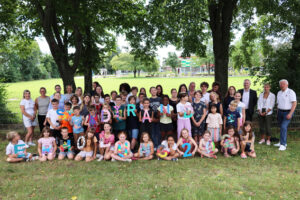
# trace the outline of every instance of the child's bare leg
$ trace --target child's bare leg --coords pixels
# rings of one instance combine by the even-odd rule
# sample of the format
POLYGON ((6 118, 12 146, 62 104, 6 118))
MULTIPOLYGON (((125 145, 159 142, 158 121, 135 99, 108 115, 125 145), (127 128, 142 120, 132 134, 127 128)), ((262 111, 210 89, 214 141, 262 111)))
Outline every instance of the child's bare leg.
POLYGON ((76 150, 77 148, 77 141, 79 137, 79 134, 77 134, 73 133, 74 140, 75 146, 76 150))
POLYGON ((141 160, 149 160, 153 159, 153 155, 149 155, 149 156, 141 158, 141 160))
POLYGON ((83 158, 79 155, 78 155, 75 157, 75 161, 81 161, 83 158))
POLYGON ((73 160, 74 158, 74 154, 70 153, 68 154, 67 155, 68 159, 73 160))
POLYGON ((60 154, 59 153, 58 160, 63 160, 65 156, 66 155, 60 154))
POLYGON ((9 156, 6 160, 8 161, 6 162, 13 163, 19 162, 23 161, 23 158, 9 158, 9 156))
POLYGON ((121 161, 125 161, 126 159, 125 158, 121 158, 120 156, 113 154, 110 156, 116 160, 121 161))
POLYGON ((42 162, 45 162, 47 159, 46 155, 41 155, 43 156, 38 159, 42 162))
POLYGON ((131 149, 133 150, 135 147, 136 143, 136 139, 134 138, 132 138, 131 143, 131 149))
POLYGON ((106 152, 104 156, 104 160, 110 160, 111 159, 111 155, 112 153, 113 152, 109 151, 107 152, 106 152))
POLYGON ((243 141, 241 143, 241 151, 243 155, 245 152, 246 143, 247 142, 243 141))
POLYGON ((234 155, 236 155, 238 152, 238 150, 234 148, 234 149, 231 150, 231 154, 234 155))
POLYGON ((85 161, 88 162, 92 161, 94 159, 92 157, 88 156, 86 156, 85 161))
POLYGON ((55 157, 53 153, 49 153, 51 154, 48 154, 47 159, 50 161, 54 160, 55 157))

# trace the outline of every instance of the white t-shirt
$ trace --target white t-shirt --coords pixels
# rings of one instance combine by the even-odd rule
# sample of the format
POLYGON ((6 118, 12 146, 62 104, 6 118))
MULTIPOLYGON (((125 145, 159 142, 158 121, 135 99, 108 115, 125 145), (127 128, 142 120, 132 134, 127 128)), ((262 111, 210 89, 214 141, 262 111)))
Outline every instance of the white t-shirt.
MULTIPOLYGON (((162 141, 161 145, 165 146, 164 147, 163 151, 164 150, 165 150, 169 152, 170 152, 170 147, 169 149, 167 140, 163 140, 165 141, 162 141)), ((175 152, 177 149, 177 145, 175 142, 174 145, 173 144, 172 148, 175 152)))
POLYGON ((246 107, 244 103, 240 101, 238 104, 236 111, 238 111, 239 112, 241 117, 240 117, 242 120, 243 116, 243 111, 242 113, 243 109, 246 109, 246 107))
POLYGON ((210 93, 207 92, 207 94, 206 92, 200 100, 201 101, 205 103, 206 104, 208 104, 210 101, 210 93))
POLYGON ((285 110, 290 110, 292 107, 292 103, 298 100, 296 98, 296 93, 291 89, 288 88, 284 91, 280 90, 277 94, 277 99, 278 109, 285 110))
POLYGON ((223 121, 220 113, 214 113, 216 114, 210 113, 209 112, 207 119, 206 118, 207 127, 210 128, 220 128, 220 125, 223 124, 223 121))
MULTIPOLYGON (((10 142, 7 146, 6 149, 6 155, 9 155, 16 154, 15 149, 15 145, 10 142)), ((24 143, 24 148, 27 148, 26 143, 25 145, 24 141, 20 140, 19 139, 17 145, 23 145, 24 143)))
POLYGON ((244 102, 245 108, 246 109, 248 109, 249 103, 250 93, 250 89, 247 91, 244 90, 243 92, 242 99, 243 104, 244 102))
MULTIPOLYGON (((59 124, 57 122, 59 118, 57 112, 57 110, 50 109, 47 113, 46 118, 50 118, 50 121, 53 122, 51 123, 56 125, 59 126, 59 124)), ((54 129, 51 125, 50 128, 50 129, 54 129)))
MULTIPOLYGON (((34 111, 35 103, 32 99, 26 100, 28 99, 22 99, 22 102, 21 100, 20 105, 21 105, 25 107, 25 112, 28 113, 28 114, 33 116, 34 115, 34 111)), ((29 118, 24 115, 23 116, 23 117, 24 118, 29 118)))
POLYGON ((185 102, 187 103, 183 104, 179 102, 176 106, 178 115, 178 119, 188 119, 183 117, 185 116, 180 117, 182 116, 179 115, 179 112, 183 112, 182 113, 186 112, 190 110, 193 112, 193 109, 190 102, 185 102))

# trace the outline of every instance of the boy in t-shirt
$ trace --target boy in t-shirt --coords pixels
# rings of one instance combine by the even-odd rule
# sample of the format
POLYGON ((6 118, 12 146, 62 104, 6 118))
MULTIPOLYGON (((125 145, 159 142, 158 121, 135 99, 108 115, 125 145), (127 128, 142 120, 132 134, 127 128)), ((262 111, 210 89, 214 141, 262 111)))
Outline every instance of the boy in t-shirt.
POLYGON ((70 102, 66 102, 64 106, 64 112, 62 114, 64 115, 59 115, 59 121, 61 125, 61 128, 66 127, 68 130, 69 136, 71 136, 73 131, 72 128, 72 126, 70 124, 71 117, 73 116, 73 113, 71 113, 71 109, 72 105, 70 102))
POLYGON ((63 160, 66 156, 69 159, 73 159, 74 157, 74 141, 73 137, 70 137, 68 133, 68 128, 66 127, 62 127, 61 130, 61 137, 59 138, 57 146, 58 146, 59 152, 58 158, 59 160, 63 160))
MULTIPOLYGON (((59 102, 57 99, 52 99, 51 101, 52 109, 51 109, 47 112, 46 119, 47 121, 50 125, 50 131, 53 137, 55 137, 57 144, 58 139, 60 135, 60 129, 61 127, 59 122, 58 108, 59 102)), ((59 112, 61 115, 62 113, 63 112, 59 112)))
POLYGON ((6 148, 6 154, 7 158, 6 161, 10 163, 12 163, 30 160, 32 157, 32 155, 31 154, 26 152, 26 148, 28 148, 28 147, 23 140, 20 139, 20 135, 16 132, 14 131, 10 131, 12 132, 7 133, 7 138, 9 142, 9 143, 6 148))
POLYGON ((240 117, 241 117, 239 112, 236 110, 238 105, 236 101, 231 101, 231 104, 230 102, 229 108, 224 117, 224 130, 230 125, 234 126, 237 130, 238 132, 240 129, 240 124, 238 122, 240 121, 240 117))
POLYGON ((160 106, 161 102, 161 98, 157 96, 157 90, 155 87, 151 87, 150 90, 151 95, 150 102, 150 108, 153 110, 154 114, 152 126, 152 137, 151 135, 154 145, 155 149, 159 146, 161 138, 160 129, 160 123, 159 125, 160 119, 160 115, 158 109, 160 106))
POLYGON ((116 138, 117 136, 117 134, 121 131, 125 131, 126 129, 126 114, 124 113, 125 109, 125 107, 126 106, 122 105, 122 100, 121 96, 118 95, 116 98, 116 106, 112 107, 113 117, 113 128, 115 136, 116 138))

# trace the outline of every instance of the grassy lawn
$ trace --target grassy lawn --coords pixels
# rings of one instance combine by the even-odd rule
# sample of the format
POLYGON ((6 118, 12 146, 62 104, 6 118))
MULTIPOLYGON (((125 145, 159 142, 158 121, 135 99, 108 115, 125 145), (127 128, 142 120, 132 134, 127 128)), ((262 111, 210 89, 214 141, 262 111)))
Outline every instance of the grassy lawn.
MULTIPOLYGON (((131 163, 109 162, 98 162, 94 161, 90 163, 70 161, 57 161, 42 163, 36 161, 29 163, 9 164, 4 161, 5 147, 7 143, 4 139, 5 132, 1 131, 0 136, 0 153, 2 157, 0 161, 0 199, 73 199, 126 199, 231 199, 300 199, 300 168, 299 164, 300 144, 300 132, 290 132, 288 147, 286 152, 279 152, 276 147, 256 144, 257 159, 243 159, 239 157, 225 158, 218 153, 218 160, 204 159, 197 157, 193 159, 181 159, 177 162, 157 161, 135 161, 131 163)), ((31 148, 29 152, 36 153, 36 148, 31 148)))
MULTIPOLYGON (((180 84, 184 83, 188 86, 190 82, 194 81, 196 84, 196 89, 200 89, 200 82, 207 81, 211 85, 214 79, 213 77, 200 77, 178 78, 130 78, 102 78, 94 79, 94 81, 98 81, 102 86, 105 93, 109 93, 113 90, 118 90, 120 84, 126 82, 133 86, 141 87, 145 87, 148 93, 150 87, 160 84, 163 85, 164 93, 169 94, 171 89, 176 88, 177 90, 180 84)), ((44 80, 32 81, 24 82, 12 83, 7 84, 8 101, 8 105, 9 109, 16 113, 20 113, 19 104, 22 98, 23 91, 28 88, 31 92, 33 100, 34 99, 39 96, 39 88, 43 86, 47 89, 48 96, 54 93, 54 85, 58 84, 62 85, 62 79, 50 79, 48 80, 44 80)), ((247 78, 254 80, 254 78, 243 76, 245 77, 229 77, 229 85, 234 85, 238 89, 243 88, 243 80, 247 78)), ((84 88, 84 82, 83 78, 75 78, 76 85, 84 88)), ((261 85, 255 85, 253 84, 252 88, 257 89, 261 89, 261 85)), ((21 119, 21 115, 18 115, 20 121, 21 119)))

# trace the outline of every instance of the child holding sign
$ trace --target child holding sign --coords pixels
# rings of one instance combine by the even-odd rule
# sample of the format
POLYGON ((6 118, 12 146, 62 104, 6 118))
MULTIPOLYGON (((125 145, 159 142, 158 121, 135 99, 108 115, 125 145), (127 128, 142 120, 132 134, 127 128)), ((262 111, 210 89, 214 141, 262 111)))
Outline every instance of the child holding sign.
POLYGON ((224 151, 224 156, 226 157, 230 157, 230 155, 236 155, 238 152, 240 148, 239 139, 239 135, 236 131, 234 127, 230 125, 227 129, 227 133, 221 138, 223 138, 221 142, 222 150, 223 153, 224 151))
POLYGON ((170 134, 167 138, 167 140, 162 141, 161 145, 158 147, 156 155, 158 158, 158 160, 162 160, 160 159, 167 160, 178 161, 179 153, 177 151, 177 145, 173 136, 171 135, 170 134))
POLYGON ((115 136, 121 131, 125 131, 126 129, 126 120, 125 107, 126 106, 122 105, 122 100, 121 96, 118 95, 116 98, 116 107, 115 105, 112 109, 113 115, 113 129, 115 136))
POLYGON ((24 141, 20 139, 20 136, 17 132, 13 131, 12 131, 7 133, 7 138, 9 142, 9 143, 6 148, 7 163, 8 162, 13 163, 17 162, 26 161, 32 158, 32 156, 31 154, 26 152, 26 148, 28 148, 28 147, 24 142, 24 141))
POLYGON ((181 135, 177 143, 178 149, 179 150, 177 150, 180 155, 180 156, 187 157, 194 156, 198 148, 198 146, 195 141, 189 134, 188 130, 185 128, 183 128, 181 132, 181 135))
POLYGON ((51 136, 50 129, 49 127, 44 127, 42 131, 42 136, 38 141, 38 146, 39 160, 43 162, 49 160, 49 161, 54 160, 56 152, 57 146, 55 140, 55 138, 51 136))
POLYGON ((193 115, 193 109, 190 103, 189 101, 188 103, 188 97, 187 93, 180 93, 179 95, 180 101, 177 105, 178 120, 177 121, 177 129, 178 139, 180 138, 180 134, 182 129, 184 128, 188 129, 190 137, 191 135, 191 123, 190 119, 193 115))
POLYGON ((140 112, 139 114, 140 128, 140 132, 146 132, 152 135, 152 123, 153 115, 154 115, 151 109, 150 108, 150 100, 148 98, 144 98, 143 101, 143 108, 140 112))
POLYGON ((77 148, 81 150, 80 153, 77 154, 75 158, 75 161, 80 161, 85 159, 86 162, 89 162, 95 159, 96 159, 97 145, 97 139, 95 135, 95 130, 93 129, 88 129, 85 135, 80 137, 79 138, 77 142, 77 148))
POLYGON ((126 140, 127 134, 123 131, 118 134, 119 141, 115 143, 114 152, 111 156, 112 157, 112 161, 118 160, 119 161, 123 161, 132 162, 132 153, 130 149, 130 145, 129 141, 126 140))
POLYGON ((99 116, 96 112, 96 111, 95 107, 90 106, 88 110, 89 110, 89 114, 86 117, 84 125, 88 126, 88 129, 92 129, 95 130, 97 140, 98 138, 99 140, 98 136, 99 138, 100 126, 100 121, 99 116))
POLYGON ((211 139, 211 133, 209 131, 205 131, 203 135, 203 137, 200 141, 200 142, 199 146, 198 151, 201 155, 202 158, 204 156, 210 158, 215 158, 216 160, 217 156, 215 155, 218 151, 217 147, 216 149, 213 142, 211 139))
POLYGON ((172 135, 173 133, 173 128, 172 117, 174 114, 173 110, 173 106, 169 105, 169 99, 168 95, 163 95, 162 99, 162 103, 159 108, 160 118, 160 128, 161 132, 162 140, 165 140, 168 135, 172 135))
POLYGON ((112 154, 114 150, 115 138, 113 133, 112 135, 112 128, 110 124, 109 123, 105 123, 104 126, 104 132, 103 130, 99 137, 100 138, 99 145, 100 156, 98 160, 99 161, 106 160, 110 160, 111 158, 111 154, 112 154))
POLYGON ((131 140, 131 147, 132 151, 134 149, 137 142, 137 140, 139 132, 139 124, 138 113, 136 107, 136 97, 134 96, 130 96, 128 100, 129 104, 127 104, 127 108, 125 112, 126 112, 127 116, 127 129, 129 136, 129 137, 131 140))

